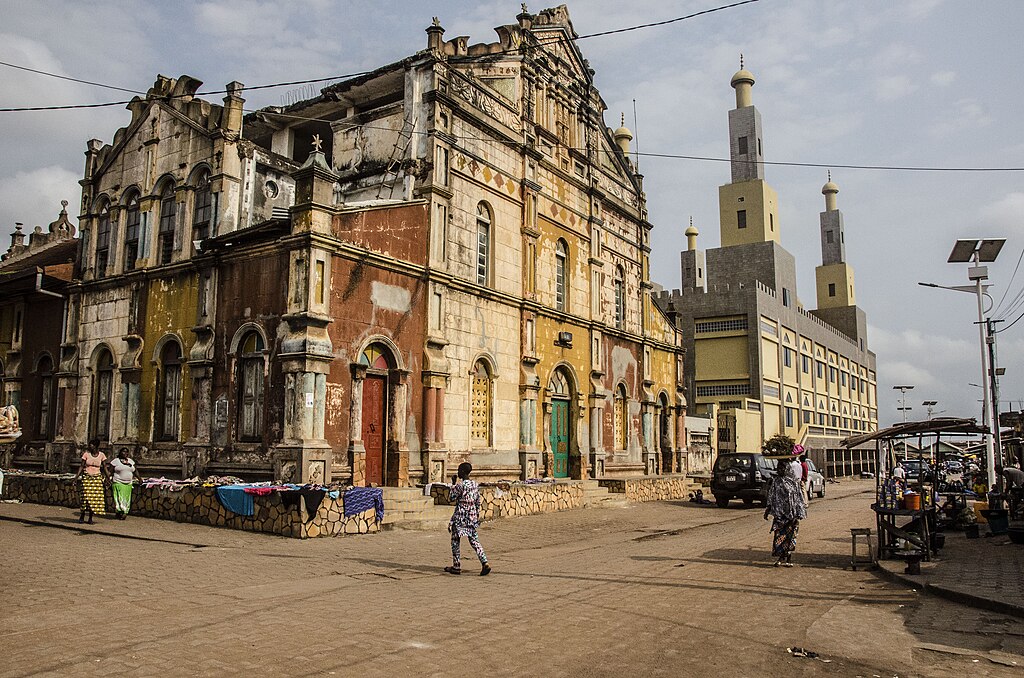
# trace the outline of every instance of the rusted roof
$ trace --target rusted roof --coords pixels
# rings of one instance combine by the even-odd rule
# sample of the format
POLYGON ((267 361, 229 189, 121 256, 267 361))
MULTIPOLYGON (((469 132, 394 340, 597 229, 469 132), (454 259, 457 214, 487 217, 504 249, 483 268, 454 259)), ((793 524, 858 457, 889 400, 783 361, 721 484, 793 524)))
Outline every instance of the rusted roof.
POLYGON ((988 428, 978 425, 975 419, 946 417, 941 417, 923 421, 899 423, 884 429, 848 437, 839 443, 844 447, 851 448, 873 440, 885 439, 889 440, 922 435, 946 433, 962 435, 981 434, 988 434, 988 428))
POLYGON ((76 257, 79 240, 75 238, 62 241, 42 247, 38 251, 30 253, 26 256, 13 258, 0 264, 0 281, 13 274, 29 269, 55 267, 63 264, 74 263, 76 257))

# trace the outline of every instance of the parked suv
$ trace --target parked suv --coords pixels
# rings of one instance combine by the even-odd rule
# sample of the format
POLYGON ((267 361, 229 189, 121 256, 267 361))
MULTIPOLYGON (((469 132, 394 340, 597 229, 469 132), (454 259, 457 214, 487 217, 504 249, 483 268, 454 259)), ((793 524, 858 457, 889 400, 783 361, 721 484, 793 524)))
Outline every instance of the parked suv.
POLYGON ((715 462, 712 474, 711 490, 719 507, 726 507, 732 498, 740 498, 749 507, 755 500, 765 502, 767 498, 768 484, 776 469, 776 459, 766 459, 761 453, 728 453, 719 455, 715 462))

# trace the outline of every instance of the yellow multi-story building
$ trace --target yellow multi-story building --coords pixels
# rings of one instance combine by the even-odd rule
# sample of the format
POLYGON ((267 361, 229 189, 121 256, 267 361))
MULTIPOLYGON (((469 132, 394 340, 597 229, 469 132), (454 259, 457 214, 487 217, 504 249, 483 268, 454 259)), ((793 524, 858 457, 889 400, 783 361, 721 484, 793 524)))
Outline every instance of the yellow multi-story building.
MULTIPOLYGON (((842 215, 837 206, 838 186, 830 180, 824 185, 825 209, 820 215, 822 264, 816 268, 817 309, 807 311, 797 297, 795 257, 782 247, 776 192, 765 182, 761 118, 750 97, 755 77, 741 66, 730 82, 736 91, 736 108, 729 112, 731 181, 719 188, 721 247, 703 252, 697 248, 698 230, 691 225, 687 231, 688 249, 681 254, 682 290, 657 295, 657 302, 675 311, 687 347, 685 372, 692 413, 716 417, 718 451, 758 451, 764 439, 778 433, 789 435, 811 450, 832 451, 843 437, 877 428, 875 355, 867 348, 865 311, 856 306, 853 271, 845 259, 845 244, 842 215)), ((826 463, 827 453, 818 458, 826 463)))

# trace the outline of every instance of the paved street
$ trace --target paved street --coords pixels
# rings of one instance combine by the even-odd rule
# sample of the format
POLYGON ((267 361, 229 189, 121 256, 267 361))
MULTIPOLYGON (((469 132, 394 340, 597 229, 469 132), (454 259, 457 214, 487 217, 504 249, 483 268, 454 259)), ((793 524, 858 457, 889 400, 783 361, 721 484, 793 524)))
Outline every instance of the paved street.
POLYGON ((480 535, 495 568, 490 578, 477 577, 469 546, 462 548, 467 573, 457 578, 440 572, 449 561, 447 533, 394 532, 358 537, 303 541, 153 520, 99 521, 92 532, 79 531, 73 510, 35 505, 0 504, 0 591, 0 675, 380 675, 601 676, 605 675, 730 676, 1020 675, 1020 670, 978 655, 995 649, 1004 662, 1024 661, 1024 631, 1019 620, 922 595, 865 571, 849 571, 849 527, 873 525, 865 482, 830 485, 828 499, 815 501, 801 529, 794 569, 771 568, 767 527, 759 511, 667 502, 500 520, 484 526, 480 535), (819 652, 819 659, 795 658, 786 652, 793 645, 819 652), (957 652, 921 648, 925 642, 955 647, 957 652))

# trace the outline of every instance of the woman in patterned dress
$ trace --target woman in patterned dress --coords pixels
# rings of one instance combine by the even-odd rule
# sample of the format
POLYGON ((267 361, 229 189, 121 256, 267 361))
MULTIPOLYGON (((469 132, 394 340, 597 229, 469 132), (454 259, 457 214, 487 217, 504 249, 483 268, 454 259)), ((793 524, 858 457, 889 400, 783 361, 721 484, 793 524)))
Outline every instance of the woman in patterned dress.
POLYGON ((775 566, 792 567, 791 556, 795 549, 800 520, 806 517, 806 510, 798 480, 794 477, 792 465, 783 460, 778 463, 778 474, 772 481, 769 488, 764 515, 766 521, 770 514, 773 518, 771 530, 774 534, 772 549, 772 556, 776 558, 775 566))
POLYGON ((89 442, 87 451, 82 454, 79 468, 75 477, 76 481, 81 477, 82 495, 79 523, 85 522, 87 514, 89 524, 93 524, 93 514, 105 515, 105 507, 104 479, 107 471, 105 463, 107 458, 105 454, 99 450, 100 440, 94 439, 89 442))
POLYGON ((470 544, 480 561, 482 568, 479 576, 487 576, 491 570, 484 551, 477 537, 477 530, 479 526, 480 497, 478 484, 469 478, 472 468, 471 464, 464 462, 458 468, 459 481, 451 488, 450 499, 455 507, 449 526, 452 537, 452 548, 453 566, 444 568, 445 572, 455 575, 461 574, 460 537, 467 537, 470 544))

